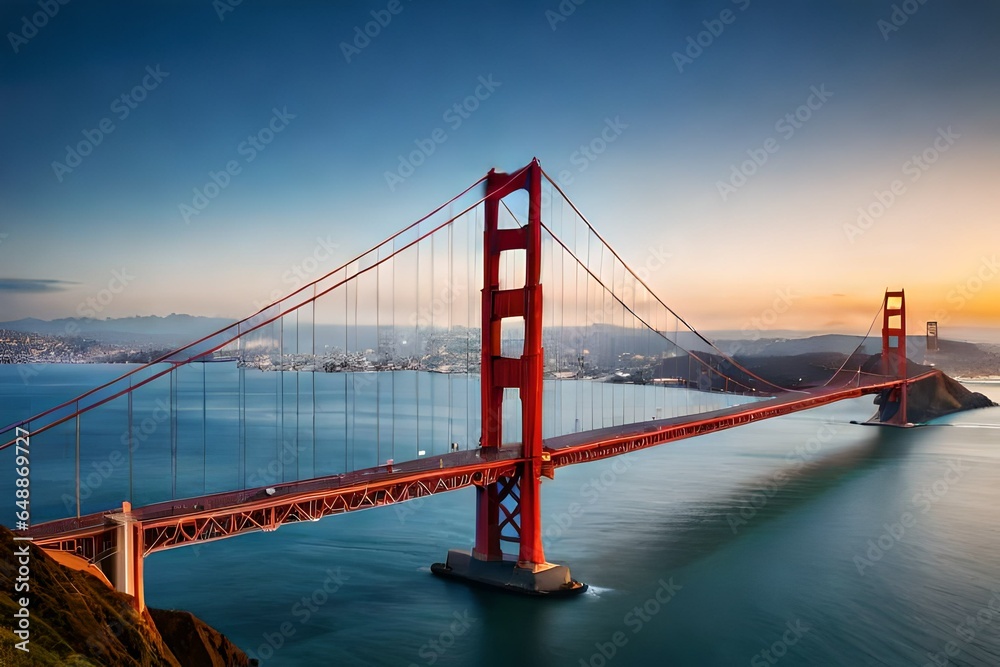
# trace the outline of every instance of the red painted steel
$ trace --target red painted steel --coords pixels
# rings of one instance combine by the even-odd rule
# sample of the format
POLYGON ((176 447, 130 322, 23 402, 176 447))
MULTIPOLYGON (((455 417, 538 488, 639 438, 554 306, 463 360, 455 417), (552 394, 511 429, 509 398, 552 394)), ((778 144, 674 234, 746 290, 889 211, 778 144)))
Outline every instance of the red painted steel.
MULTIPOLYGON (((466 452, 435 457, 432 462, 417 461, 395 466, 391 471, 382 466, 345 475, 338 475, 281 485, 160 503, 131 510, 130 515, 140 532, 143 556, 162 550, 230 537, 247 532, 274 530, 284 524, 318 519, 330 515, 389 505, 471 486, 493 486, 498 480, 515 477, 521 460, 519 448, 505 447, 492 459, 466 452)), ((116 525, 109 523, 110 513, 103 512, 90 515, 35 525, 25 533, 33 536, 36 544, 45 548, 73 552, 96 562, 117 548, 116 525)))
POLYGON ((511 175, 491 170, 486 177, 485 214, 482 307, 481 409, 483 430, 479 449, 276 486, 218 494, 50 522, 22 531, 43 548, 75 552, 96 563, 126 549, 131 561, 129 589, 136 591, 136 605, 142 606, 142 560, 148 553, 258 531, 271 531, 286 523, 314 520, 334 514, 387 505, 469 486, 477 488, 475 557, 481 560, 502 560, 501 540, 519 542, 518 565, 530 568, 545 564, 541 535, 540 476, 553 476, 557 467, 601 459, 868 394, 898 394, 900 406, 890 423, 906 423, 906 384, 939 373, 935 371, 908 380, 906 373, 905 300, 903 291, 885 293, 882 344, 884 378, 849 387, 821 388, 697 415, 630 424, 542 440, 543 376, 541 258, 541 166, 536 160, 511 175), (518 388, 522 411, 522 443, 503 445, 502 418, 505 388, 518 388), (499 228, 499 207, 503 198, 521 189, 528 191, 527 225, 516 229, 499 228), (501 253, 513 250, 525 251, 525 286, 500 290, 501 253), (503 318, 524 317, 524 347, 518 358, 501 356, 501 323, 503 318), (127 530, 119 530, 122 520, 127 520, 127 530))
MULTIPOLYGON (((812 390, 805 396, 796 394, 695 415, 618 426, 546 439, 546 449, 555 467, 594 461, 678 440, 723 430, 758 421, 818 407, 839 401, 874 394, 901 386, 901 380, 892 380, 851 387, 834 389, 820 388, 812 390)), ((940 371, 931 371, 910 380, 915 381, 940 374, 940 371)))
MULTIPOLYGON (((164 549, 260 530, 271 530, 285 523, 319 519, 324 516, 397 503, 470 486, 498 488, 517 476, 519 466, 526 461, 519 446, 507 446, 488 452, 461 452, 397 464, 390 471, 385 466, 271 487, 275 492, 269 495, 265 487, 164 502, 132 509, 131 515, 144 529, 145 554, 164 549)), ((545 439, 543 455, 555 467, 584 463, 825 405, 878 392, 902 384, 895 380, 847 388, 814 390, 807 396, 782 397, 695 415, 625 425, 545 439)), ((108 512, 99 513, 38 524, 17 533, 31 535, 38 545, 59 550, 76 551, 93 560, 115 547, 115 539, 107 522, 108 512)), ((941 373, 933 371, 909 380, 913 382, 941 373)))
POLYGON ((886 291, 883 307, 882 350, 882 371, 885 376, 899 378, 905 381, 890 392, 884 400, 898 400, 900 409, 888 420, 890 424, 907 424, 907 389, 906 328, 905 297, 904 290, 899 291, 886 291))
POLYGON ((542 341, 541 232, 541 168, 536 159, 512 175, 491 170, 487 177, 484 222, 484 275, 482 295, 482 342, 481 403, 483 428, 481 445, 484 449, 498 447, 502 441, 502 417, 504 388, 518 388, 522 407, 522 437, 523 457, 516 482, 517 494, 510 493, 514 486, 510 479, 479 489, 477 495, 475 557, 481 560, 500 560, 504 557, 500 545, 502 528, 508 524, 516 531, 519 544, 518 562, 527 567, 545 563, 541 537, 540 486, 543 453, 542 440, 543 351, 542 341), (529 198, 527 225, 517 229, 500 229, 499 209, 502 198, 520 189, 527 190, 529 198), (525 284, 522 288, 500 289, 501 252, 524 249, 526 255, 525 284), (525 346, 519 359, 503 357, 501 353, 501 321, 508 317, 524 317, 525 346), (510 511, 502 503, 507 498, 514 498, 515 509, 510 511))
MULTIPOLYGON (((136 579, 128 588, 136 591, 135 604, 142 609, 142 559, 152 552, 231 537, 253 531, 272 531, 284 524, 318 519, 330 515, 388 505, 470 486, 494 495, 496 516, 505 516, 495 528, 498 539, 502 525, 511 524, 525 544, 524 493, 538 487, 523 484, 523 475, 532 469, 527 450, 515 445, 468 452, 458 452, 428 459, 381 467, 272 487, 246 490, 150 505, 132 510, 136 579), (518 501, 512 510, 501 504, 508 495, 518 501)), ((547 439, 537 461, 551 468, 589 462, 808 409, 901 386, 901 379, 845 388, 812 390, 808 396, 781 397, 706 413, 595 430, 547 439)), ((40 524, 18 533, 34 536, 36 546, 76 553, 92 562, 102 562, 118 550, 117 526, 106 512, 40 524)), ((933 371, 911 379, 915 381, 941 373, 933 371)), ((541 560, 522 563, 545 563, 541 560)))

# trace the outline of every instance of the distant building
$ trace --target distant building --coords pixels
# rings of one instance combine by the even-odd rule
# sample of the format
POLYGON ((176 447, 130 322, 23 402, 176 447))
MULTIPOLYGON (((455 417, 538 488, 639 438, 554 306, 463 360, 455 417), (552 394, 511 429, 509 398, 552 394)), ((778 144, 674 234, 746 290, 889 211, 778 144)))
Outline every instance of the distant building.
POLYGON ((938 338, 938 323, 935 321, 928 321, 926 327, 926 339, 927 351, 939 351, 938 338))

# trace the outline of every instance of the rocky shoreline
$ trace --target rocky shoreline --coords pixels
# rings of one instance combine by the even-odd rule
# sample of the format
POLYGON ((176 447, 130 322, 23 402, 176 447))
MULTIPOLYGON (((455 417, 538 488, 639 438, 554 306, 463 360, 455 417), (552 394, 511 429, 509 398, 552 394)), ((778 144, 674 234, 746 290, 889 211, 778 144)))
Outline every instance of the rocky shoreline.
POLYGON ((223 635, 187 612, 150 609, 148 614, 141 614, 133 608, 131 597, 113 590, 96 576, 64 567, 39 548, 29 544, 28 591, 14 592, 18 572, 18 553, 26 543, 16 543, 10 530, 0 525, 0 611, 6 619, 13 619, 22 596, 28 597, 29 627, 28 653, 16 647, 24 640, 14 633, 8 622, 0 626, 0 665, 15 667, 52 667, 69 665, 75 667, 250 667, 249 657, 223 635))

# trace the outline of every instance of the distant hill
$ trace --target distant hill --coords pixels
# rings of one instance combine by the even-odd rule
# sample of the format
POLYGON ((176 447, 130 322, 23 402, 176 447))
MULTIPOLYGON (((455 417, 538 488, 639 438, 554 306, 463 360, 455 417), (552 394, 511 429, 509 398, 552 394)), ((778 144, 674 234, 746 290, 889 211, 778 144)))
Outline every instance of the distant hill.
POLYGON ((204 317, 181 314, 172 314, 164 317, 154 316, 139 316, 124 318, 95 319, 89 318, 65 318, 48 321, 32 318, 0 323, 0 329, 56 336, 81 336, 108 343, 153 345, 163 347, 177 347, 227 326, 234 321, 229 319, 204 317))
MULTIPOLYGON (((788 356, 804 354, 837 352, 843 354, 851 354, 862 342, 862 336, 838 334, 825 334, 799 338, 761 338, 757 340, 717 340, 717 345, 728 354, 737 354, 743 356, 788 356)), ((907 339, 907 350, 910 357, 923 357, 926 351, 926 339, 924 335, 909 335, 907 339)), ((873 331, 858 352, 868 354, 875 354, 881 352, 881 331, 873 331)), ((964 351, 971 353, 978 348, 975 344, 941 339, 941 350, 964 351)))
MULTIPOLYGON (((914 362, 938 368, 952 375, 964 377, 996 376, 1000 372, 1000 347, 957 341, 940 339, 938 351, 927 351, 925 335, 907 336, 907 357, 914 362)), ((808 355, 851 355, 862 342, 862 336, 831 334, 792 339, 769 338, 752 341, 728 340, 717 340, 718 347, 728 354, 747 360, 808 355)), ((872 355, 881 353, 881 333, 874 330, 857 352, 861 355, 872 355)))

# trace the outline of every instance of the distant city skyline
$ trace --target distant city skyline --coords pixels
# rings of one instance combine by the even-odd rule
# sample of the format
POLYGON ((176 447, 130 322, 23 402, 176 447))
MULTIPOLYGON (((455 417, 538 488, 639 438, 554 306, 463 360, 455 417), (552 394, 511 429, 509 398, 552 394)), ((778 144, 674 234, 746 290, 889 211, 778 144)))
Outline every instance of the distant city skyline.
POLYGON ((423 3, 394 0, 340 3, 250 4, 224 0, 149 4, 8 2, 1 8, 0 89, 4 94, 0 173, 0 319, 188 314, 239 319, 364 250, 453 196, 492 168, 515 170, 536 156, 623 258, 637 268, 657 259, 647 282, 659 296, 698 329, 740 331, 761 320, 765 329, 865 333, 887 287, 907 289, 910 333, 921 333, 927 319, 942 322, 942 333, 1000 328, 1000 190, 1000 46, 995 39, 1000 7, 986 0, 945 3, 765 3, 740 0, 662 6, 645 3, 423 3))

